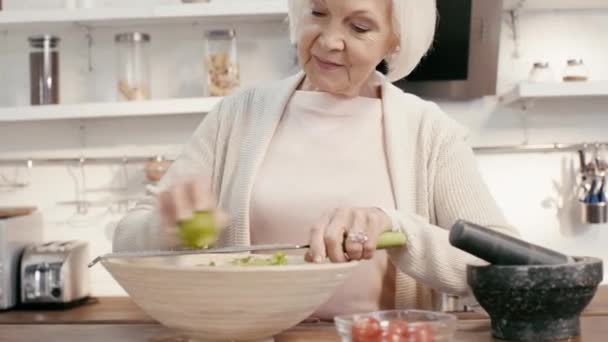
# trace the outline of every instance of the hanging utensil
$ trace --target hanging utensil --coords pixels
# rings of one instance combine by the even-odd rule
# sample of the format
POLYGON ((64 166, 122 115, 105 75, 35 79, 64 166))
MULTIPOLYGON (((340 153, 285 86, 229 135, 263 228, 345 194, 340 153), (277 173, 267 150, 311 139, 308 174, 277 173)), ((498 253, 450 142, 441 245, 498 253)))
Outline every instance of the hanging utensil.
POLYGON ((593 176, 590 193, 590 200, 586 203, 591 203, 596 204, 602 202, 604 197, 602 195, 605 189, 605 173, 599 172, 593 176))
POLYGON ((598 203, 604 203, 606 202, 605 185, 605 175, 602 171, 602 175, 600 177, 600 185, 598 190, 597 199, 598 203))
POLYGON ((584 174, 586 170, 586 159, 585 152, 583 149, 579 149, 578 151, 579 161, 580 172, 584 174))

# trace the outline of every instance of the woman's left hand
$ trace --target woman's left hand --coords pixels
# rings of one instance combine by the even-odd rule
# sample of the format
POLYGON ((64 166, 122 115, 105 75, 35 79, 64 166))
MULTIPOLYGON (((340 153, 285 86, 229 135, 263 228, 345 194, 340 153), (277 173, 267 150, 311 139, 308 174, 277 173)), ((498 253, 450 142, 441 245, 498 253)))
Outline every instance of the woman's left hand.
POLYGON ((385 212, 377 208, 339 208, 323 216, 312 226, 310 236, 310 247, 305 260, 319 263, 324 261, 327 256, 333 262, 345 262, 353 260, 371 259, 376 249, 378 237, 391 228, 391 220, 385 212))

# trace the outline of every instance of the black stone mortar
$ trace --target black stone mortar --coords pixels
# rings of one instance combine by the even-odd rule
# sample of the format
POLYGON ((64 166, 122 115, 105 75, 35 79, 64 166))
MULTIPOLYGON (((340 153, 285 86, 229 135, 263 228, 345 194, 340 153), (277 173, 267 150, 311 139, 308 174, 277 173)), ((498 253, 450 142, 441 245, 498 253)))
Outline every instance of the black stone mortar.
POLYGON ((502 265, 476 266, 469 265, 467 269, 468 282, 478 302, 491 317, 492 333, 495 338, 516 341, 546 341, 572 338, 580 335, 580 314, 593 298, 603 278, 603 265, 600 259, 588 257, 575 258, 573 263, 557 265, 506 266, 502 265))

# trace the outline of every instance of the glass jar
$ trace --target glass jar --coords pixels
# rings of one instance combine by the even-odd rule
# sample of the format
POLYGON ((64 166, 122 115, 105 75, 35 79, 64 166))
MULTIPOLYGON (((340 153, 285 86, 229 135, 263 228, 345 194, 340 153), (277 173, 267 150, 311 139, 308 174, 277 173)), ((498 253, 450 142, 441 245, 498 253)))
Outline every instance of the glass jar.
POLYGON ((59 57, 58 44, 60 40, 58 37, 50 35, 41 35, 29 37, 29 41, 31 50, 29 55, 30 73, 30 90, 31 104, 36 105, 59 104, 59 57))
POLYGON ((150 99, 149 70, 149 47, 150 37, 148 34, 137 32, 130 32, 116 35, 115 41, 117 45, 117 84, 118 96, 120 100, 133 101, 150 99))
POLYGON ((528 81, 538 83, 543 82, 555 82, 553 71, 550 66, 548 62, 537 62, 534 63, 529 76, 528 81))
POLYGON ((563 81, 567 82, 571 82, 588 81, 588 72, 586 67, 582 59, 571 59, 567 61, 567 65, 563 73, 563 81))
POLYGON ((215 30, 206 32, 206 63, 208 96, 225 96, 229 94, 240 85, 240 76, 238 59, 236 34, 234 30, 215 30))
POLYGON ((157 157, 148 161, 145 166, 145 174, 148 181, 155 183, 159 182, 172 164, 171 161, 167 160, 162 156, 157 156, 157 157))

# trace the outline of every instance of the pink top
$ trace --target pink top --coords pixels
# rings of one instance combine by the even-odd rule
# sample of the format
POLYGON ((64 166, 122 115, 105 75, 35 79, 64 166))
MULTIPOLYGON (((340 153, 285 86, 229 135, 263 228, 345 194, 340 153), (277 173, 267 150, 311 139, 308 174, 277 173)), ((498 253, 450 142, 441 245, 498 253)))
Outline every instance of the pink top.
MULTIPOLYGON (((321 92, 296 91, 289 103, 279 125, 254 183, 251 202, 251 238, 253 244, 278 243, 308 243, 310 227, 326 212, 341 207, 378 207, 394 209, 395 203, 389 176, 384 146, 382 102, 378 99, 361 97, 353 98, 344 98, 321 92)), ((394 307, 395 282, 393 267, 389 267, 388 256, 384 251, 378 251, 373 260, 363 262, 352 276, 314 316, 328 320, 339 314, 372 311, 394 307)))

